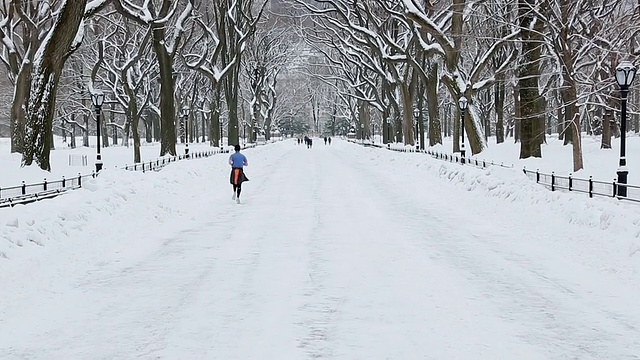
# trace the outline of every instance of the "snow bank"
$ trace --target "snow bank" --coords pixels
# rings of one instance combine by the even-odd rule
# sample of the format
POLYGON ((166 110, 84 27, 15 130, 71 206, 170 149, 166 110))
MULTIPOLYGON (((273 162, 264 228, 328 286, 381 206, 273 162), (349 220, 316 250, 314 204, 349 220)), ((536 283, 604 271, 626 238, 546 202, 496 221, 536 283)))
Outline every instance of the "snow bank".
MULTIPOLYGON (((406 178, 418 179, 423 176, 436 177, 450 184, 453 192, 460 190, 478 195, 479 208, 487 208, 487 223, 494 222, 497 229, 509 224, 517 230, 517 223, 524 220, 538 222, 541 228, 558 235, 541 241, 549 242, 549 246, 561 247, 566 252, 578 256, 581 262, 604 271, 619 273, 623 275, 640 274, 640 215, 636 204, 623 202, 612 198, 599 197, 591 199, 584 193, 552 192, 530 180, 518 169, 507 169, 495 166, 484 169, 471 166, 464 166, 435 159, 425 154, 401 153, 366 147, 370 160, 381 168, 388 168, 392 174, 406 174, 406 178), (569 224, 576 225, 576 231, 572 233, 563 230, 569 224), (594 236, 593 232, 600 232, 601 236, 594 236)), ((518 241, 519 235, 514 232, 514 241, 518 241)))

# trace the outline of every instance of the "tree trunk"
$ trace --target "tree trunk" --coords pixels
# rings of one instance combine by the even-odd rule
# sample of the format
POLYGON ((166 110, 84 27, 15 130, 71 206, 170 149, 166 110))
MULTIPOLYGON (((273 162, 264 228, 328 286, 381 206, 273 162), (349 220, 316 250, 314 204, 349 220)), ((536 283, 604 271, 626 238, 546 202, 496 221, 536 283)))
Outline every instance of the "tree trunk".
POLYGON ((176 138, 175 133, 176 129, 175 114, 175 105, 173 100, 174 88, 174 84, 172 72, 173 70, 173 61, 165 45, 165 24, 161 23, 153 26, 152 47, 157 58, 160 74, 160 104, 159 104, 161 116, 160 125, 160 136, 161 140, 160 157, 168 154, 176 156, 176 138))
POLYGON ((429 121, 429 146, 433 146, 437 144, 442 144, 442 130, 439 115, 437 80, 438 74, 438 62, 433 62, 429 68, 429 77, 426 85, 427 93, 426 92, 429 121))
POLYGON ((24 148, 25 126, 25 100, 30 98, 31 76, 33 67, 31 62, 25 62, 18 73, 16 79, 14 94, 12 102, 10 123, 11 143, 11 153, 22 153, 24 148))
POLYGON ((522 48, 522 62, 519 66, 519 77, 518 81, 519 87, 521 117, 521 145, 520 158, 525 159, 531 157, 542 157, 539 136, 543 129, 540 128, 541 104, 539 90, 540 64, 542 45, 543 24, 540 19, 536 19, 532 9, 536 7, 536 0, 519 0, 519 13, 521 30, 522 48))
POLYGON ((221 136, 220 115, 219 111, 220 107, 220 87, 216 86, 213 91, 212 98, 210 104, 210 109, 209 142, 211 146, 217 147, 221 147, 221 136))
MULTIPOLYGON (((105 148, 109 146, 109 134, 107 130, 107 121, 101 121, 101 133, 102 139, 101 144, 102 148, 105 148)), ((104 119, 106 120, 106 116, 104 119)))
POLYGON ((75 115, 73 112, 71 115, 71 129, 70 138, 71 136, 70 143, 70 147, 73 149, 77 148, 76 147, 76 130, 75 115))
POLYGON ((505 77, 503 73, 497 75, 495 86, 495 100, 496 122, 496 143, 499 144, 504 142, 504 111, 505 89, 505 77))
POLYGON ((611 141, 612 133, 611 124, 615 122, 614 119, 613 110, 607 108, 603 116, 602 125, 602 134, 601 149, 611 149, 611 141))
POLYGON ((240 131, 239 127, 238 110, 238 75, 237 66, 234 66, 234 70, 225 78, 225 90, 226 102, 228 110, 228 121, 227 136, 228 138, 227 145, 234 145, 239 144, 239 137, 240 131))
POLYGON ((59 11, 58 19, 43 41, 39 51, 40 57, 34 60, 33 74, 31 80, 31 90, 27 110, 26 119, 25 146, 22 159, 23 165, 31 165, 34 159, 41 169, 51 171, 50 156, 52 125, 55 108, 56 95, 59 79, 66 60, 73 51, 72 46, 84 14, 86 0, 67 0, 59 11))
POLYGON ((461 116, 461 111, 457 105, 452 107, 456 108, 452 115, 453 137, 453 152, 455 153, 461 151, 460 144, 461 144, 460 140, 461 132, 460 134, 461 116))
POLYGON ((513 88, 513 92, 514 112, 512 122, 513 122, 512 131, 515 143, 519 142, 520 140, 521 128, 520 130, 521 124, 521 117, 522 119, 520 100, 520 94, 519 85, 516 83, 513 88))

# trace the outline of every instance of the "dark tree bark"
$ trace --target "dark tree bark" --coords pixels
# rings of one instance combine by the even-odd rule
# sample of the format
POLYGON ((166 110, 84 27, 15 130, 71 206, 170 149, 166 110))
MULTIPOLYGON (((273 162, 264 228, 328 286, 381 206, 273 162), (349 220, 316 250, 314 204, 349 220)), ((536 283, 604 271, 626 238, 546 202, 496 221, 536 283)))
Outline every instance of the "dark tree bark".
POLYGON ((35 59, 31 84, 31 92, 27 109, 25 144, 22 165, 31 165, 35 159, 39 167, 47 171, 51 171, 50 157, 52 125, 55 106, 57 86, 64 64, 73 51, 74 41, 84 14, 86 0, 68 0, 60 10, 58 15, 58 19, 49 33, 49 38, 44 40, 39 51, 40 57, 35 59))
POLYGON ((497 144, 504 143, 504 112, 505 90, 505 79, 504 74, 500 73, 497 77, 495 85, 495 99, 496 123, 496 140, 497 144))
POLYGON ((429 121, 429 146, 433 146, 437 144, 442 144, 442 129, 439 115, 437 87, 438 69, 438 62, 432 62, 429 68, 428 80, 426 85, 427 93, 426 91, 429 121))
POLYGON ((513 92, 514 112, 512 122, 512 133, 515 143, 519 142, 520 140, 521 128, 520 130, 521 124, 521 114, 520 95, 520 91, 517 81, 513 88, 513 92))
POLYGON ((544 25, 540 19, 536 19, 533 9, 537 7, 536 0, 519 0, 519 11, 522 46, 522 63, 519 67, 519 87, 521 119, 521 145, 520 158, 542 157, 539 136, 543 129, 540 128, 541 102, 539 91, 540 63, 543 40, 544 25))

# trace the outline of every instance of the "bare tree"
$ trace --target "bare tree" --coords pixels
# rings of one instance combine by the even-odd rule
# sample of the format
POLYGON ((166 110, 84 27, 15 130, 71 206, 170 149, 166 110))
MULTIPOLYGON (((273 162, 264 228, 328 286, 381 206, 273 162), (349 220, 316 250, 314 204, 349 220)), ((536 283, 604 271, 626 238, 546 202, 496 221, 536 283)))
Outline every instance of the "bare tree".
POLYGON ((43 170, 50 170, 49 156, 52 145, 52 125, 55 107, 56 92, 61 72, 67 59, 81 44, 83 32, 78 30, 83 23, 83 19, 98 11, 106 4, 106 0, 93 0, 87 4, 87 0, 68 0, 61 3, 59 8, 55 11, 57 18, 53 26, 49 29, 34 56, 29 101, 27 107, 25 142, 25 146, 23 154, 23 165, 31 165, 34 159, 43 170))
POLYGON ((186 23, 190 16, 193 9, 193 0, 185 0, 181 12, 178 5, 183 1, 162 0, 158 9, 153 1, 143 1, 143 5, 136 5, 133 0, 114 0, 115 7, 122 15, 142 26, 147 27, 152 34, 151 38, 152 48, 157 58, 160 82, 160 102, 159 106, 161 117, 161 141, 160 156, 167 154, 176 155, 175 115, 173 69, 175 55, 180 46, 186 23), (174 30, 167 35, 167 29, 174 30), (172 27, 167 26, 173 21, 172 27))

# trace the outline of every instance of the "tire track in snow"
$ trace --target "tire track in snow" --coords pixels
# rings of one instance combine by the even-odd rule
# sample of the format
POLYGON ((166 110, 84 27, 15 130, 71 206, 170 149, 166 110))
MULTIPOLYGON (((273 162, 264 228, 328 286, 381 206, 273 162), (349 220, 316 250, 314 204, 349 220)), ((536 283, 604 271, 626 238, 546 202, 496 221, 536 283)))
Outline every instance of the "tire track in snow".
MULTIPOLYGON (((630 314, 616 314, 604 304, 596 302, 580 288, 581 284, 564 279, 561 273, 548 274, 549 270, 526 254, 512 253, 508 248, 501 248, 500 241, 509 241, 508 233, 519 234, 520 241, 535 241, 536 237, 541 235, 540 229, 503 228, 501 232, 488 228, 477 219, 470 218, 460 221, 467 213, 451 207, 451 203, 442 203, 442 197, 435 196, 429 199, 419 196, 408 196, 409 190, 417 191, 412 195, 418 195, 427 183, 408 182, 403 188, 390 188, 384 180, 392 176, 382 173, 358 157, 353 166, 368 176, 380 194, 386 194, 385 202, 390 214, 402 214, 412 227, 420 228, 420 223, 428 219, 429 235, 421 246, 426 250, 435 250, 441 255, 440 260, 449 263, 466 275, 471 285, 484 292, 484 300, 496 306, 498 316, 509 322, 527 324, 526 330, 517 335, 521 340, 539 348, 545 358, 640 359, 640 333, 631 320, 627 320, 630 314)), ((428 181, 432 194, 442 185, 441 192, 456 191, 434 181, 428 181)), ((435 161, 426 157, 423 161, 435 161)))

